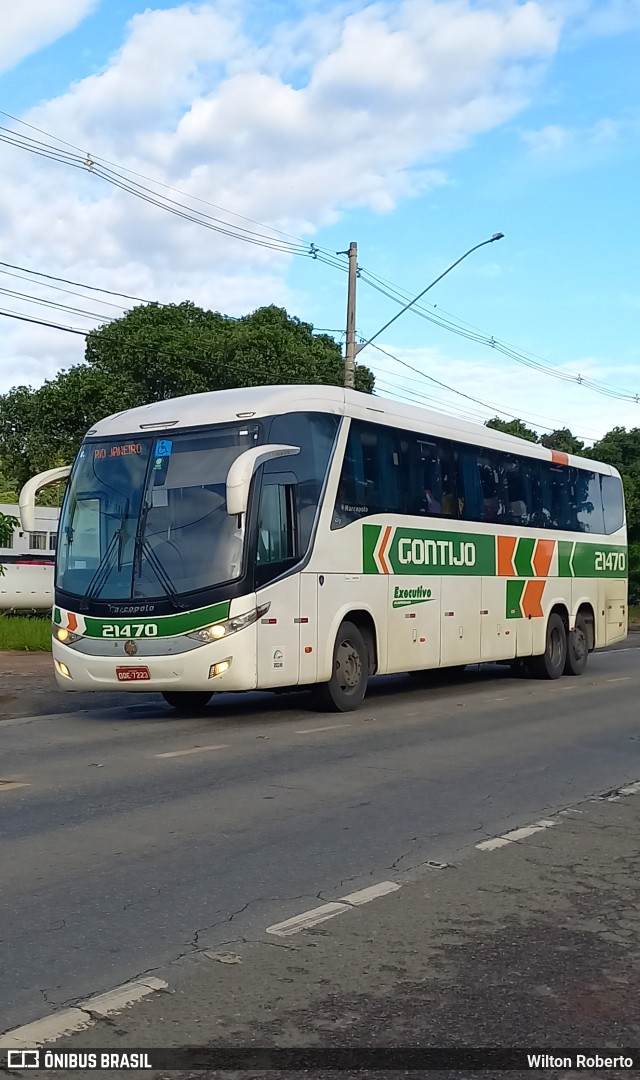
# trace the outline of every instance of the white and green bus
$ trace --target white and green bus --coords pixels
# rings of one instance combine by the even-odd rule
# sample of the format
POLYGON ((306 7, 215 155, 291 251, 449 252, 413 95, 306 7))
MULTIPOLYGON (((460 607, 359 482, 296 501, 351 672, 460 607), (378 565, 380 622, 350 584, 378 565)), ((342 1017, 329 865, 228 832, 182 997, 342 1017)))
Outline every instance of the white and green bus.
POLYGON ((326 707, 345 712, 361 705, 370 676, 505 661, 533 676, 553 679, 583 672, 589 652, 625 638, 627 631, 627 550, 623 490, 619 474, 606 464, 565 455, 450 416, 335 387, 314 385, 247 388, 201 394, 135 408, 103 420, 87 433, 72 469, 52 469, 25 484, 20 500, 24 529, 30 529, 37 489, 70 474, 59 525, 53 616, 53 658, 58 684, 71 690, 160 692, 173 707, 190 709, 207 703, 214 692, 314 688, 326 707))

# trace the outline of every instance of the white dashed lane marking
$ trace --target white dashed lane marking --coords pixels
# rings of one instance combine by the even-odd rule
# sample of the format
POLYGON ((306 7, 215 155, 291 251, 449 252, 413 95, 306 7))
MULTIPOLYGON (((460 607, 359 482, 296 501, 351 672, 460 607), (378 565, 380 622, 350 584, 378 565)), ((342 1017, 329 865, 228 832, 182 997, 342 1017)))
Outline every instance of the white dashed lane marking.
POLYGON ((504 834, 487 840, 475 845, 477 850, 486 851, 492 851, 509 844, 515 842, 525 839, 539 832, 557 825, 558 821, 548 820, 542 820, 533 825, 516 829, 504 834))
POLYGON ((35 1048, 80 1031, 93 1025, 101 1018, 112 1015, 137 1002, 156 991, 168 989, 168 984, 160 979, 149 977, 127 984, 79 1003, 77 1006, 54 1013, 39 1020, 12 1030, 0 1036, 0 1049, 14 1049, 35 1048))
POLYGON ((172 758, 191 755, 211 751, 219 750, 228 748, 228 744, 213 744, 215 745, 210 745, 163 753, 155 755, 158 758, 172 758))
POLYGON ((306 734, 324 732, 328 731, 345 729, 350 727, 350 724, 339 724, 314 728, 308 729, 303 729, 296 731, 296 734, 306 734))
POLYGON ((282 922, 271 926, 266 929, 267 933, 277 936, 291 936, 349 911, 356 907, 361 906, 378 898, 399 890, 401 886, 395 882, 384 881, 341 898, 337 901, 309 910, 282 922))

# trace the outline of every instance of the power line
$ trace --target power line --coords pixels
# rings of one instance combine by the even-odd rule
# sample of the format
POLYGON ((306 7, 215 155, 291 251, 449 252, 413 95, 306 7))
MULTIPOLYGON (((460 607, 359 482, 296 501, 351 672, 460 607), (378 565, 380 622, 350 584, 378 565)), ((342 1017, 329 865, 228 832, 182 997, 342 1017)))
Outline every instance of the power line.
POLYGON ((87 332, 78 328, 75 328, 22 315, 12 311, 0 309, 0 315, 8 318, 33 324, 39 325, 64 331, 85 337, 87 337, 87 332))
MULTIPOLYGON (((48 142, 25 135, 0 125, 0 141, 37 155, 93 174, 115 187, 180 218, 224 235, 280 253, 311 258, 346 273, 348 268, 327 250, 274 228, 220 207, 141 174, 85 153, 77 146, 0 110, 1 114, 18 124, 45 136, 48 142), (246 229, 162 195, 154 189, 129 178, 136 176, 152 184, 256 225, 267 232, 246 229), (288 236, 289 240, 280 240, 277 236, 288 236), (63 145, 71 150, 62 150, 63 145)), ((583 386, 601 395, 618 400, 640 402, 640 396, 593 379, 555 369, 546 361, 472 327, 453 317, 447 319, 426 311, 420 304, 411 307, 417 314, 443 329, 469 340, 493 349, 518 363, 559 380, 583 386)), ((364 269, 359 269, 359 278, 395 303, 406 303, 407 296, 393 284, 364 269)), ((140 297, 125 297, 144 302, 140 297)), ((82 287, 80 283, 67 282, 82 287)))
MULTIPOLYGON (((465 328, 463 324, 452 319, 442 319, 438 315, 426 311, 419 305, 415 305, 414 312, 429 322, 466 339, 487 346, 525 366, 544 374, 562 381, 583 386, 601 395, 620 400, 627 400, 636 403, 640 402, 640 396, 608 385, 581 375, 576 375, 555 369, 545 362, 535 359, 535 353, 530 355, 492 336, 465 328)), ((380 293, 397 303, 403 303, 404 296, 394 286, 395 295, 372 279, 375 275, 370 275, 367 271, 361 270, 360 275, 362 280, 380 293)))
MULTIPOLYGON (((481 406, 489 412, 493 412, 511 420, 515 418, 515 413, 498 406, 494 403, 489 403, 455 388, 401 359, 382 347, 374 344, 373 348, 389 357, 401 365, 413 371, 426 380, 452 393, 481 406)), ((519 418, 551 433, 556 429, 531 420, 527 417, 520 414, 519 418)), ((589 437, 585 441, 592 441, 589 437)))
POLYGON ((129 294, 122 293, 115 290, 89 285, 62 277, 27 268, 4 261, 0 260, 0 267, 8 267, 12 270, 18 270, 24 273, 44 278, 48 280, 61 282, 94 292, 98 292, 113 296, 136 301, 147 304, 157 303, 157 301, 153 301, 129 294))

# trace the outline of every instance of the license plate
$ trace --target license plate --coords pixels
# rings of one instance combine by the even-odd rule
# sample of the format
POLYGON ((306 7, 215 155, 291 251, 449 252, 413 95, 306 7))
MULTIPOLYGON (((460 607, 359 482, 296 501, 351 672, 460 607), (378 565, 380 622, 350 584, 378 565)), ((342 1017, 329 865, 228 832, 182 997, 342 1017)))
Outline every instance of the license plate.
POLYGON ((129 667, 123 668, 116 668, 116 674, 118 681, 122 682, 137 681, 148 681, 150 678, 149 668, 145 667, 129 667))

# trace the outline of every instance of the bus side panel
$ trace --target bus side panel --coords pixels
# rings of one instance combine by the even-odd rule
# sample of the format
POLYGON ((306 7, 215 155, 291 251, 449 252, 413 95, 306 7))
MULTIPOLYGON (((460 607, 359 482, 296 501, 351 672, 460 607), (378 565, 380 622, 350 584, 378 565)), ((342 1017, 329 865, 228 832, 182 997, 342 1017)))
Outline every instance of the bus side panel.
POLYGON ((327 682, 331 676, 333 668, 333 652, 340 624, 353 611, 368 612, 376 628, 378 660, 378 673, 385 673, 389 670, 385 626, 389 600, 389 575, 371 575, 335 573, 318 576, 318 667, 317 678, 319 682, 327 682))
POLYGON ((487 577, 482 578, 481 593, 481 661, 488 661, 512 659, 516 656, 517 627, 514 620, 507 619, 506 590, 505 578, 499 577, 487 577))
POLYGON ((313 684, 317 681, 318 661, 318 574, 303 572, 300 576, 300 639, 299 646, 300 660, 299 683, 304 685, 313 684))
POLYGON ((422 575, 390 575, 386 628, 389 672, 413 671, 437 668, 440 663, 441 598, 442 578, 422 575))
POLYGON ((300 574, 293 574, 260 590, 258 604, 271 603, 268 612, 258 623, 257 630, 258 652, 258 689, 297 685, 299 679, 300 627, 300 574))
POLYGON ((448 666, 477 663, 480 657, 481 641, 481 578, 468 576, 448 576, 442 578, 441 665, 448 666))
POLYGON ((626 579, 616 579, 612 578, 599 580, 599 614, 603 635, 598 638, 598 645, 608 645, 624 639, 627 635, 628 618, 627 603, 627 595, 628 589, 626 579), (600 614, 604 610, 604 617, 600 614))

